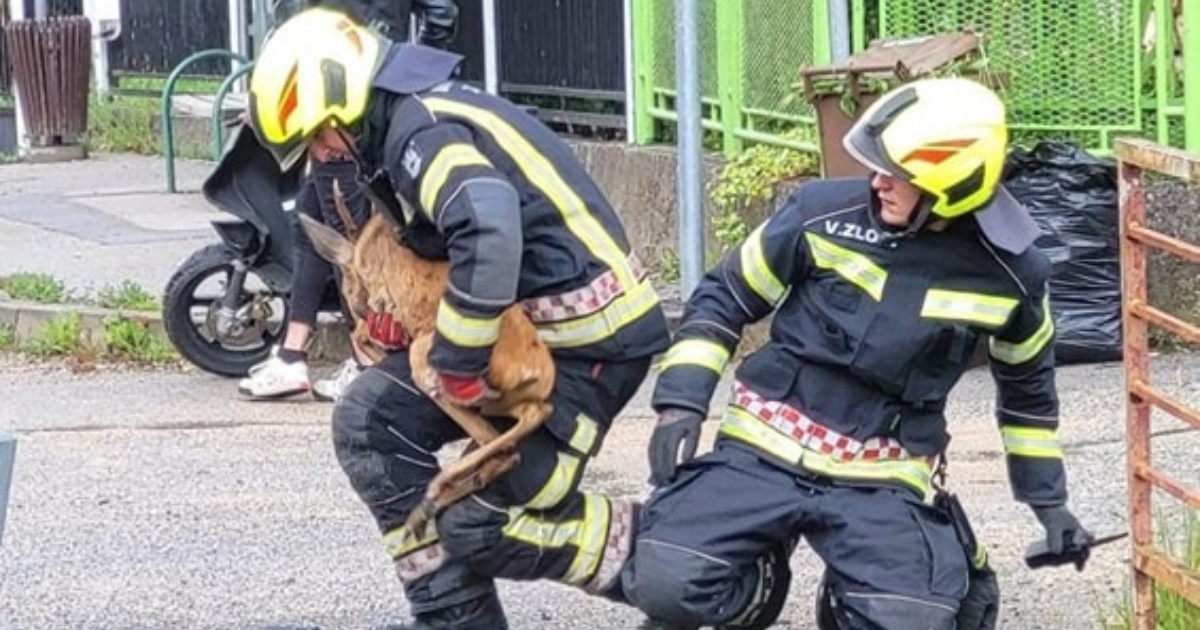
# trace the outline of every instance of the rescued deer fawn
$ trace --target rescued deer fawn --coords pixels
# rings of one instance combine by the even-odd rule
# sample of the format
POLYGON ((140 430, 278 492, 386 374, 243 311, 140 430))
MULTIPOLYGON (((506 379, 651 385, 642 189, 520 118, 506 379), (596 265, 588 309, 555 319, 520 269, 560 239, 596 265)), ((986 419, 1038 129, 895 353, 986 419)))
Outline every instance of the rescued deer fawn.
MULTIPOLYGON (((437 309, 447 283, 449 263, 422 259, 398 241, 395 231, 384 216, 376 209, 358 232, 350 231, 353 241, 301 213, 301 223, 318 253, 338 267, 342 275, 342 291, 356 322, 351 336, 354 344, 372 360, 382 359, 384 353, 370 341, 365 320, 366 311, 390 312, 410 336, 409 359, 415 384, 474 440, 476 448, 443 469, 428 485, 424 500, 405 523, 410 533, 418 536, 441 509, 482 488, 518 463, 517 442, 543 424, 553 410, 548 401, 554 386, 555 367, 548 350, 520 304, 509 307, 502 315, 498 340, 494 345, 485 379, 497 397, 487 399, 478 410, 457 405, 438 397, 436 375, 427 358, 433 342, 437 309), (500 434, 484 416, 501 416, 515 419, 516 424, 500 434)), ((334 200, 347 226, 353 225, 340 190, 334 181, 334 200)))

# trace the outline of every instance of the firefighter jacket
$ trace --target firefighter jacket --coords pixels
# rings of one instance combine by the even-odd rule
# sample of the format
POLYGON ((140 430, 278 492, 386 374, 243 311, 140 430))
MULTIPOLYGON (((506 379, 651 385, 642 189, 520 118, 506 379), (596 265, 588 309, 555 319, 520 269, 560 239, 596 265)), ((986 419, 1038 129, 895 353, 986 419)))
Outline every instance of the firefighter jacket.
MULTIPOLYGON (((866 178, 809 182, 705 276, 688 303, 678 334, 664 362, 652 402, 657 409, 676 407, 704 412, 745 326, 774 313, 768 342, 737 366, 734 399, 720 432, 786 458, 797 450, 783 442, 798 441, 804 448, 850 456, 818 469, 835 476, 867 454, 902 453, 913 463, 941 454, 948 442, 944 412, 949 391, 963 374, 979 339, 989 339, 990 368, 998 390, 997 417, 1007 457, 1010 482, 1017 499, 1034 505, 1058 505, 1066 500, 1064 466, 1056 435, 1058 406, 1053 367, 1054 330, 1047 293, 1050 264, 1033 246, 1016 255, 987 242, 976 221, 964 219, 910 233, 892 233, 878 221, 877 201, 866 178), (773 431, 754 424, 761 418, 770 418, 773 431)), ((1017 203, 1002 188, 991 203, 1017 203)), ((928 466, 923 481, 909 484, 921 490, 928 485, 928 466)))
POLYGON ((669 333, 656 291, 633 252, 618 216, 565 142, 515 105, 462 83, 448 81, 458 56, 421 46, 399 45, 376 78, 376 93, 361 143, 366 161, 378 160, 404 215, 406 241, 421 255, 449 258, 449 285, 438 307, 435 342, 429 361, 437 369, 453 374, 474 375, 484 373, 500 329, 501 312, 519 302, 555 356, 610 361, 644 358, 667 350, 669 333))

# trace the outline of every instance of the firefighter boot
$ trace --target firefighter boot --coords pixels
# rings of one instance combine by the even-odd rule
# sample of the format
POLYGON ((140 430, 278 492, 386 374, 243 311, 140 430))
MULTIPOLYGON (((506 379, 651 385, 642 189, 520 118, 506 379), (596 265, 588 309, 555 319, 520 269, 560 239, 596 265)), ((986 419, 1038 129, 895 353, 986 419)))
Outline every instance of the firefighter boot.
POLYGON ((416 615, 414 619, 398 625, 389 625, 376 628, 375 630, 508 630, 508 624, 501 604, 496 594, 492 593, 483 597, 457 605, 416 615))

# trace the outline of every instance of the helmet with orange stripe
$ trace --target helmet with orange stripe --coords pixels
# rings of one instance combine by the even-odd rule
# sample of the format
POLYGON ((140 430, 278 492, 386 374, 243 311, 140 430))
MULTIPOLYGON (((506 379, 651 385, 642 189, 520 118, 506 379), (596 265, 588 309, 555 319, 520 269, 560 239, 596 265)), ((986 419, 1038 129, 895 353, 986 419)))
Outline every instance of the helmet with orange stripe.
POLYGON ((317 7, 302 11, 286 21, 270 34, 255 62, 250 81, 250 122, 260 141, 272 154, 285 171, 304 154, 309 140, 325 125, 352 126, 362 118, 367 108, 374 77, 388 50, 389 42, 379 34, 332 9, 317 7))
POLYGON ((904 84, 886 93, 866 110, 843 139, 844 148, 857 160, 874 171, 909 182, 933 200, 929 211, 938 218, 953 218, 976 210, 991 199, 999 183, 1007 150, 1008 137, 1004 104, 992 90, 975 81, 959 78, 932 78, 904 84))

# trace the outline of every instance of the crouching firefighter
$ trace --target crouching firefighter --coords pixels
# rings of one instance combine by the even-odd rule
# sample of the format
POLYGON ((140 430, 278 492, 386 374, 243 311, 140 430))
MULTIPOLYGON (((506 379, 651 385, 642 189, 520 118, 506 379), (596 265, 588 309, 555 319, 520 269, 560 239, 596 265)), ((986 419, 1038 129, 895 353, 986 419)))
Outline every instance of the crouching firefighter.
POLYGON ((644 508, 634 551, 622 577, 626 597, 666 628, 766 628, 778 617, 789 587, 789 555, 802 536, 826 566, 824 626, 826 630, 947 630, 986 627, 998 593, 985 563, 977 564, 978 587, 971 589, 972 561, 942 500, 935 503, 931 477, 949 439, 944 411, 949 392, 965 370, 978 340, 987 338, 1011 488, 1018 501, 1028 504, 1059 548, 1091 537, 1066 507, 1066 478, 1057 433, 1058 410, 1053 357, 1054 330, 1047 294, 1049 260, 1033 246, 1039 230, 1026 212, 999 183, 1008 140, 1004 107, 996 95, 976 82, 957 79, 928 79, 907 84, 885 95, 866 111, 844 138, 845 147, 874 176, 809 182, 705 276, 692 296, 653 393, 659 419, 649 449, 654 491, 644 508), (738 365, 712 453, 692 459, 711 396, 747 324, 775 313, 768 342, 738 365))
POLYGON ((306 149, 332 145, 356 157, 364 189, 397 228, 398 237, 421 256, 449 260, 449 282, 438 306, 435 341, 428 360, 438 372, 439 396, 472 407, 487 395, 486 370, 504 309, 520 303, 556 359, 552 417, 519 444, 520 464, 486 488, 444 510, 427 536, 415 540, 401 527, 439 469, 435 454, 444 444, 467 436, 412 383, 405 332, 395 325, 374 327, 375 342, 393 352, 355 379, 333 409, 332 429, 335 452, 350 482, 378 524, 414 617, 407 629, 503 630, 507 625, 493 579, 551 579, 605 596, 619 589, 620 571, 631 547, 636 504, 579 491, 580 476, 603 442, 608 426, 643 382, 653 355, 667 350, 670 336, 657 294, 634 254, 617 215, 565 143, 535 119, 508 102, 449 79, 462 61, 459 56, 429 47, 391 43, 332 10, 307 9, 282 25, 265 44, 251 79, 252 113, 261 140, 284 166, 306 149))

